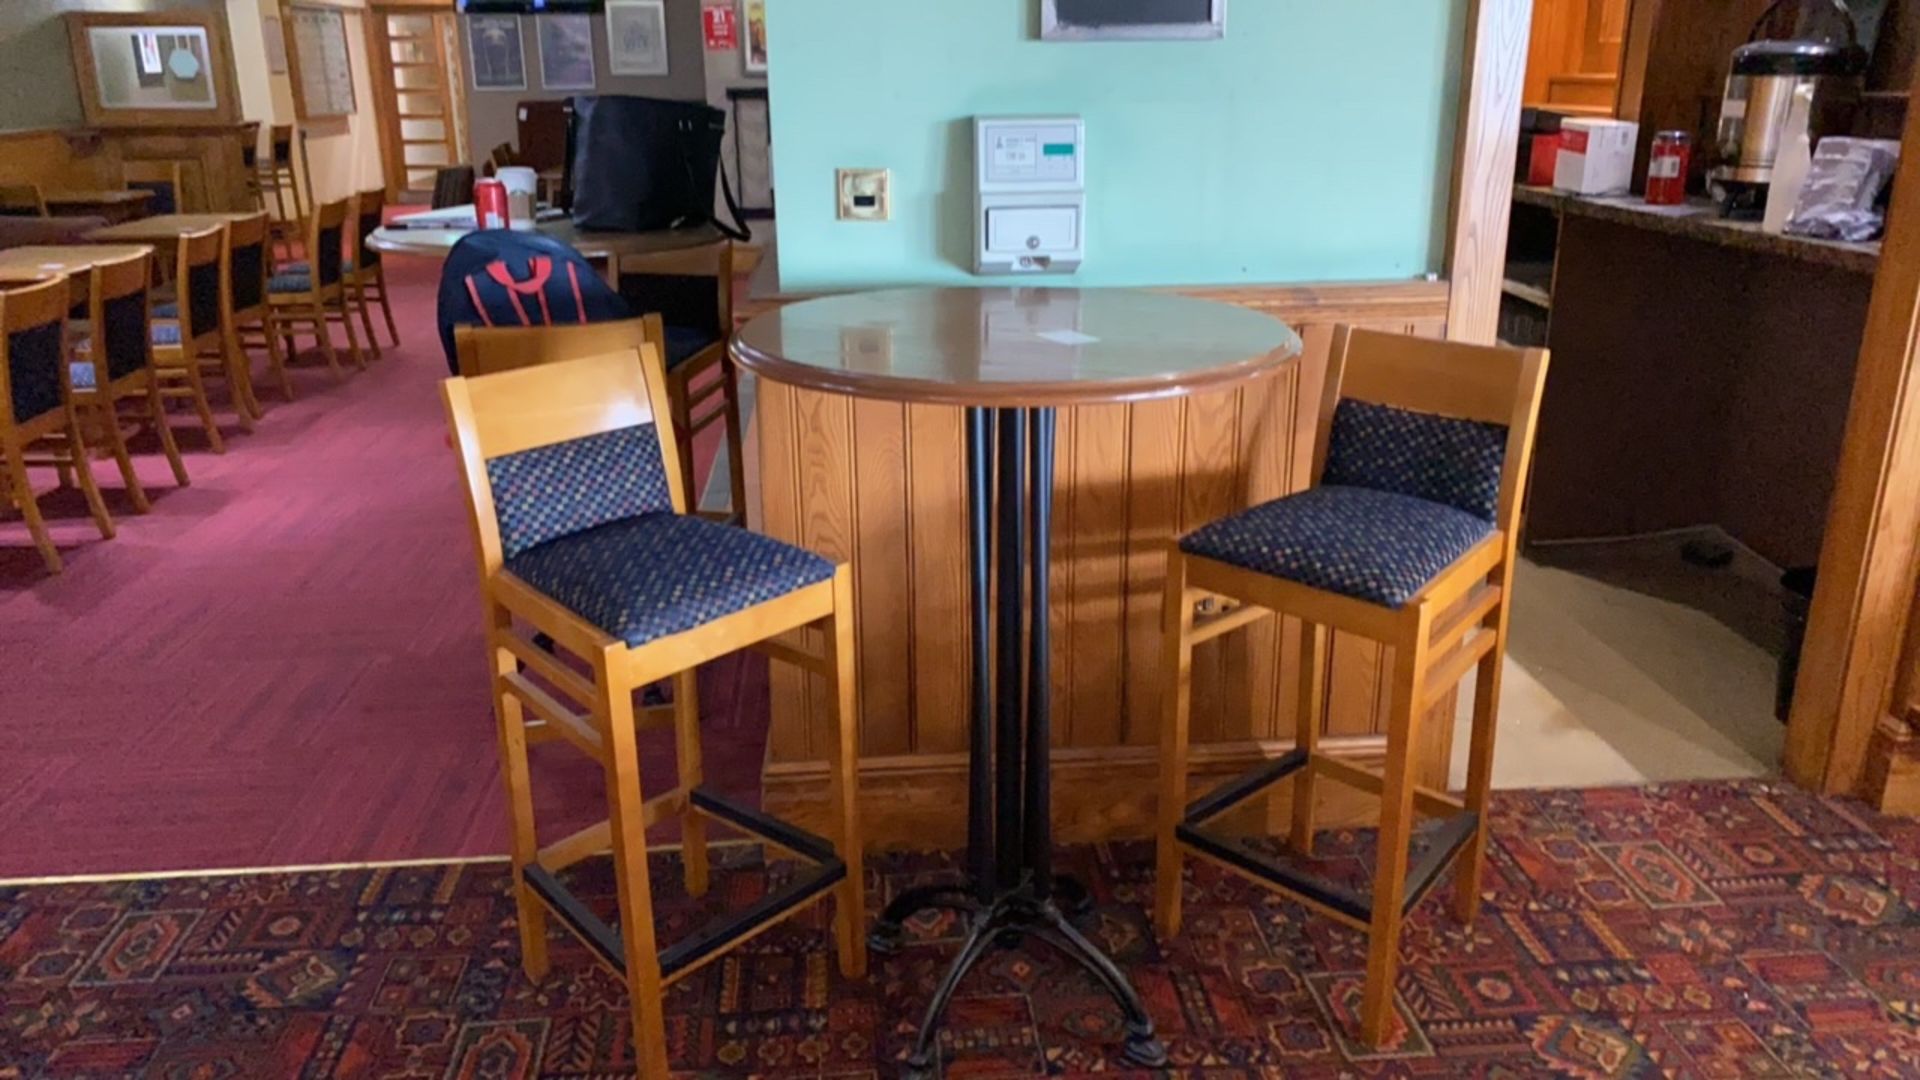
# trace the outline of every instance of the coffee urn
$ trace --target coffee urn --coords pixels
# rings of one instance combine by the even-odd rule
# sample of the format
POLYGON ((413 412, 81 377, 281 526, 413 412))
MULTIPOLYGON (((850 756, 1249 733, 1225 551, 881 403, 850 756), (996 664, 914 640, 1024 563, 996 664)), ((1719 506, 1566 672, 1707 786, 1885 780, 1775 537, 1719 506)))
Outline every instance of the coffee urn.
POLYGON ((1750 41, 1734 51, 1722 102, 1716 140, 1719 162, 1708 174, 1709 186, 1727 217, 1760 218, 1779 150, 1803 134, 1790 123, 1796 94, 1810 93, 1812 106, 1806 111, 1808 134, 1814 138, 1842 131, 1863 90, 1867 55, 1855 40, 1852 19, 1846 16, 1843 37, 1750 41))

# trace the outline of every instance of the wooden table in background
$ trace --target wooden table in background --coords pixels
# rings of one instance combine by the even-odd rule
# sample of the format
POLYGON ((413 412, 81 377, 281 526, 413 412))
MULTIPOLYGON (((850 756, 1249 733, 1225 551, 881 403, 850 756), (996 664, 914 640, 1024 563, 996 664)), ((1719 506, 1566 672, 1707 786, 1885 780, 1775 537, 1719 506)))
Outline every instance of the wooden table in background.
MULTIPOLYGON (((568 245, 590 260, 609 261, 690 249, 716 243, 725 237, 711 226, 680 229, 633 232, 604 232, 580 230, 568 219, 538 224, 537 232, 568 245)), ((382 252, 443 258, 454 245, 472 231, 468 229, 422 229, 385 226, 368 235, 368 245, 382 252)))
POLYGON ((63 272, 81 279, 97 263, 117 260, 141 253, 152 254, 153 247, 142 244, 74 244, 34 246, 0 250, 0 274, 29 277, 63 272))
POLYGON ((105 218, 111 223, 126 221, 141 216, 154 195, 153 191, 142 189, 111 189, 113 190, 48 192, 43 196, 49 213, 56 216, 96 216, 105 218))
POLYGON ((87 234, 87 240, 97 243, 127 243, 150 244, 163 249, 170 249, 177 244, 179 236, 185 233, 198 232, 254 216, 257 212, 243 213, 207 213, 154 215, 96 229, 87 234))

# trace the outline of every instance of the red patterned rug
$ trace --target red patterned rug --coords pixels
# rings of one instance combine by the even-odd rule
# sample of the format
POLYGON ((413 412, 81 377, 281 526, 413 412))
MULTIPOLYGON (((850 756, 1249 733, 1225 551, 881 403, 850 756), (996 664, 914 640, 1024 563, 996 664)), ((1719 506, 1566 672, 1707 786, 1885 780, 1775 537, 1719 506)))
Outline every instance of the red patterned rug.
MULTIPOLYGON (((1425 904, 1407 930, 1399 992, 1404 1027, 1393 1046, 1363 1053, 1343 1032, 1365 958, 1362 937, 1216 870, 1191 867, 1187 927, 1176 941, 1157 942, 1148 925, 1151 849, 1140 843, 1064 850, 1060 861, 1090 884, 1098 905, 1087 925, 1140 986, 1181 1073, 1212 1076, 1369 1077, 1920 1077, 1920 824, 1877 817, 1853 803, 1815 798, 1784 785, 1750 782, 1507 794, 1499 798, 1484 913, 1471 930, 1454 925, 1437 899, 1425 904)), ((568 940, 556 940, 554 973, 537 987, 520 975, 504 865, 486 863, 0 887, 0 1077, 607 1078, 632 1075, 623 988, 568 940)), ((950 955, 956 926, 929 919, 908 949, 876 962, 866 981, 843 981, 831 961, 824 908, 764 936, 670 990, 674 1067, 701 1075, 892 1076, 910 1043, 928 992, 950 955)), ((1119 1073, 1117 1019, 1093 983, 1040 947, 996 953, 964 985, 941 1042, 946 1076, 1119 1073)), ((730 848, 709 903, 741 904, 777 878, 750 848, 730 848)), ((875 902, 950 865, 937 856, 876 859, 871 880, 875 902)), ((1321 858, 1352 874, 1368 858, 1366 833, 1326 833, 1321 858)), ((607 903, 612 884, 604 863, 571 874, 578 891, 607 903)), ((690 902, 669 900, 660 919, 669 941, 701 915, 690 902)), ((677 894, 673 861, 662 857, 654 878, 664 898, 677 894)))

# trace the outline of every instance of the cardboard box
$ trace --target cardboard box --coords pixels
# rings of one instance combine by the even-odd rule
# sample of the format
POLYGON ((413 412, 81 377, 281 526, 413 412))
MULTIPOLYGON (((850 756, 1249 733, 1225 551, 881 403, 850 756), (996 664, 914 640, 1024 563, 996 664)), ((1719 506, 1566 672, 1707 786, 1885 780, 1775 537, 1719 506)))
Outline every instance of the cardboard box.
POLYGON ((1637 123, 1607 119, 1569 118, 1563 123, 1552 185, 1557 189, 1588 195, 1619 195, 1628 193, 1631 181, 1638 127, 1637 123))

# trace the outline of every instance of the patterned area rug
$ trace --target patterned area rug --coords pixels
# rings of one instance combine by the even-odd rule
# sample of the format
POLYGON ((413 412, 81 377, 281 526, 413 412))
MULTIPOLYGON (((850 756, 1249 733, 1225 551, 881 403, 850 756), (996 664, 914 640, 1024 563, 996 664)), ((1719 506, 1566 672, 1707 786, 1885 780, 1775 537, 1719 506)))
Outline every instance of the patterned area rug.
MULTIPOLYGON (((1920 1077, 1920 827, 1772 783, 1707 783, 1628 789, 1503 794, 1498 803, 1485 911, 1471 930, 1454 925, 1436 897, 1408 928, 1399 993, 1403 1025, 1392 1046, 1365 1052, 1345 1036, 1365 956, 1361 937, 1216 870, 1191 867, 1187 927, 1176 941, 1157 942, 1148 925, 1152 851, 1144 844, 1065 849, 1060 861, 1090 884, 1098 904, 1087 926, 1124 964, 1146 997, 1180 1072, 1217 1077, 1920 1077)), ((568 940, 555 942, 555 971, 538 987, 520 975, 504 865, 475 864, 0 888, 0 1077, 182 1077, 607 1078, 632 1075, 623 988, 568 940)), ((843 981, 832 964, 825 908, 678 983, 669 994, 674 1067, 705 1075, 894 1076, 958 930, 930 917, 904 952, 875 962, 868 980, 843 981)), ((940 1044, 946 1076, 1119 1073, 1117 1019, 1094 984, 1038 946, 993 954, 962 989, 940 1044)), ((706 902, 739 905, 784 871, 738 846, 706 902)), ((871 879, 875 900, 950 867, 938 856, 877 859, 871 879)), ((1327 832, 1321 859, 1351 874, 1369 858, 1366 833, 1327 832)), ((571 875, 578 889, 607 904, 611 875, 596 862, 571 875)), ((667 902, 660 929, 671 940, 702 915, 685 900, 667 902)), ((663 896, 678 892, 671 858, 654 871, 663 896)))

